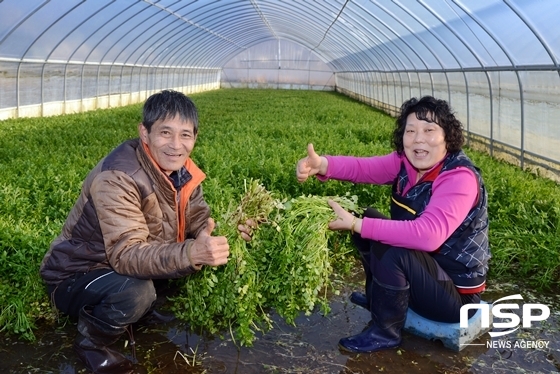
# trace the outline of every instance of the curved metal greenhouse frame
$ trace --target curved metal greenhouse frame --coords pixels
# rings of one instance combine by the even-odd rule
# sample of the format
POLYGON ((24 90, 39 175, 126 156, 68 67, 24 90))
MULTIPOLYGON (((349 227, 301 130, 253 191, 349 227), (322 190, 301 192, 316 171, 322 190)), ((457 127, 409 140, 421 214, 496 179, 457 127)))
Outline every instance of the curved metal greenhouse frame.
POLYGON ((449 101, 465 125, 470 145, 480 145, 496 156, 504 157, 524 168, 529 164, 557 176, 560 166, 560 128, 554 121, 560 117, 560 29, 555 22, 560 16, 557 0, 496 0, 478 1, 456 0, 350 0, 304 1, 254 0, 193 1, 175 0, 25 0, 0 0, 0 119, 68 113, 137 103, 159 89, 172 88, 188 93, 231 87, 257 87, 338 91, 394 114, 402 102, 410 97, 431 94, 449 101))

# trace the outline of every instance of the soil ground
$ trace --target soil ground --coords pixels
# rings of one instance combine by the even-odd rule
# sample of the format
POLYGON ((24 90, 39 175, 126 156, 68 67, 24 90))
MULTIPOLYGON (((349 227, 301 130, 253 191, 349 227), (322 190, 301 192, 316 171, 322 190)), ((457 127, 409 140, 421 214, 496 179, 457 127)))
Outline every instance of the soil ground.
MULTIPOLYGON (((297 318, 295 326, 285 324, 280 317, 274 316, 275 325, 272 330, 256 339, 253 347, 237 347, 227 331, 223 336, 202 336, 190 331, 188 325, 176 321, 165 325, 136 326, 134 330, 135 346, 135 360, 124 336, 118 343, 118 349, 136 362, 136 373, 170 374, 181 373, 211 374, 294 373, 308 374, 395 373, 551 373, 560 371, 560 343, 558 297, 554 295, 536 294, 513 285, 490 285, 482 298, 490 303, 506 295, 521 293, 525 301, 550 305, 551 316, 545 321, 530 328, 524 328, 501 338, 502 343, 509 340, 511 348, 489 348, 490 337, 487 333, 474 342, 482 345, 468 346, 457 353, 447 348, 440 342, 429 340, 404 332, 402 345, 398 348, 369 354, 345 354, 337 348, 339 338, 360 332, 370 320, 369 312, 348 302, 349 292, 360 288, 360 274, 358 270, 341 288, 341 293, 330 298, 331 312, 325 316, 318 312, 297 318), (543 341, 549 344, 544 348, 514 348, 515 341, 543 341)), ((68 322, 64 325, 44 326, 36 333, 37 341, 33 343, 24 342, 12 337, 0 335, 0 373, 58 373, 65 374, 88 373, 77 359, 71 348, 76 331, 75 324, 68 322)))

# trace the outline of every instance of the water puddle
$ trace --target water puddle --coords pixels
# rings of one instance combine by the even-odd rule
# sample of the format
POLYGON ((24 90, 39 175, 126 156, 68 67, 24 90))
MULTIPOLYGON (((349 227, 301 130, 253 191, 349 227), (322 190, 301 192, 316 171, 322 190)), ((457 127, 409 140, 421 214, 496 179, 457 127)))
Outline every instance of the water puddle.
MULTIPOLYGON (((491 285, 482 298, 489 303, 508 295, 521 294, 524 300, 518 303, 540 303, 550 306, 551 315, 546 321, 533 323, 532 328, 523 328, 501 337, 493 338, 486 334, 470 345, 458 352, 445 348, 441 342, 428 340, 403 332, 403 343, 399 348, 370 354, 344 354, 336 347, 339 338, 360 332, 369 320, 369 312, 348 302, 349 292, 359 288, 359 273, 344 286, 339 295, 333 295, 330 300, 332 311, 326 317, 318 313, 297 318, 295 326, 286 325, 276 315, 274 329, 256 339, 253 347, 237 347, 226 332, 222 337, 198 335, 181 322, 151 326, 135 326, 134 333, 136 344, 136 373, 172 374, 177 373, 216 373, 239 374, 264 373, 315 373, 319 374, 338 373, 342 374, 359 373, 549 373, 560 371, 559 300, 557 296, 537 293, 511 285, 491 285)), ((43 327, 37 333, 37 342, 30 344, 12 337, 0 336, 0 373, 56 373, 71 374, 88 372, 77 359, 71 348, 76 329, 74 324, 69 322, 65 325, 43 327)), ((124 347, 125 339, 119 341, 121 351, 132 359, 131 347, 124 347)))

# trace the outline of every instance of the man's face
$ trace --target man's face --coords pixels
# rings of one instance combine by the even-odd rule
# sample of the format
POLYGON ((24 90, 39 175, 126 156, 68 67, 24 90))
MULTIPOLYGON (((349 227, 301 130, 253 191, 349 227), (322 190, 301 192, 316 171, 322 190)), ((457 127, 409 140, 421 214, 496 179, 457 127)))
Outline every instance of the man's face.
POLYGON ((147 144, 154 159, 164 173, 168 175, 175 171, 180 170, 186 161, 193 149, 195 144, 196 138, 194 131, 194 127, 192 123, 183 121, 179 116, 156 121, 152 126, 149 134, 143 123, 139 124, 139 130, 140 138, 147 144))

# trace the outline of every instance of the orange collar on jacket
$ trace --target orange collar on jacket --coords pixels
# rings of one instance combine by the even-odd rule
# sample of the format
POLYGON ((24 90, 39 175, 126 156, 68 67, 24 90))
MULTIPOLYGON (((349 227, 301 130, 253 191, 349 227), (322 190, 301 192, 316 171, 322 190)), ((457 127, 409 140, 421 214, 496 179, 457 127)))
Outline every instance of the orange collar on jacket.
MULTIPOLYGON (((185 240, 186 222, 185 214, 189 199, 196 187, 198 187, 206 177, 205 173, 194 163, 190 157, 188 157, 184 165, 187 170, 192 176, 191 180, 186 183, 180 190, 179 202, 177 205, 177 192, 166 174, 164 179, 168 182, 172 190, 175 191, 175 201, 177 209, 176 210, 178 223, 177 234, 177 242, 181 242, 185 240)), ((145 142, 141 141, 143 148, 151 161, 158 171, 164 174, 160 167, 154 159, 148 146, 145 142)))

